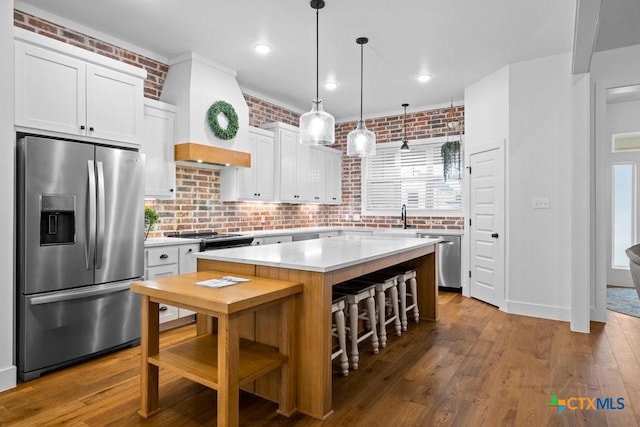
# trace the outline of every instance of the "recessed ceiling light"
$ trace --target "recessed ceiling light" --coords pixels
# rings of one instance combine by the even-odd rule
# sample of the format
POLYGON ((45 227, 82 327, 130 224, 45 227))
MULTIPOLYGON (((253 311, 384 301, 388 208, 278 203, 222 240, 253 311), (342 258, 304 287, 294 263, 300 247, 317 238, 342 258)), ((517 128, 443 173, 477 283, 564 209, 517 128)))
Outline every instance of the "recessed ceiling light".
POLYGON ((331 82, 326 82, 324 85, 325 89, 330 90, 335 90, 338 86, 339 85, 335 82, 329 81, 331 82))
POLYGON ((268 54, 271 50, 271 46, 267 44, 261 43, 257 43, 259 44, 254 45, 254 48, 257 53, 262 54, 268 54))
POLYGON ((425 83, 429 81, 432 77, 430 74, 421 74, 417 76, 417 80, 422 83, 425 83))

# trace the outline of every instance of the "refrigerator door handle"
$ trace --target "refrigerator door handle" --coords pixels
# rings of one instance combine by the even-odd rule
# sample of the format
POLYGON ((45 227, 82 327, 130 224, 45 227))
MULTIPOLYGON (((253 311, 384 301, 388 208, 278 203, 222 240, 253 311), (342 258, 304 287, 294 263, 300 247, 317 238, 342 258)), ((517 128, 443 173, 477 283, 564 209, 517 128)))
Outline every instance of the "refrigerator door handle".
POLYGON ((128 290, 132 281, 133 280, 127 280, 129 281, 117 282, 115 284, 91 286, 87 289, 74 289, 65 291, 55 292, 47 295, 30 297, 27 298, 30 305, 39 305, 53 303, 98 296, 128 290))
POLYGON ((96 207, 95 203, 96 197, 96 181, 94 163, 91 159, 87 161, 88 171, 88 182, 89 194, 87 216, 88 214, 87 223, 87 233, 88 239, 85 245, 86 265, 87 270, 92 270, 94 267, 94 261, 95 255, 94 251, 95 247, 96 217, 96 207))
POLYGON ((97 165, 98 178, 97 181, 98 185, 97 198, 97 215, 98 225, 96 243, 96 268, 101 270, 103 258, 105 233, 105 185, 103 163, 98 160, 97 165))

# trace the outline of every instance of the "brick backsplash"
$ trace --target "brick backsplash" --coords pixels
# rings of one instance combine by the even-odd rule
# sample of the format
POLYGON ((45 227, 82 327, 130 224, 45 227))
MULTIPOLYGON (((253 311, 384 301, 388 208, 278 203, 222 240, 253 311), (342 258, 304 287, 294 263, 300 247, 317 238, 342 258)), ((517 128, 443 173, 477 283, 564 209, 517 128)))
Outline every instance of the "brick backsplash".
MULTIPOLYGON (((375 216, 362 216, 359 221, 345 220, 346 215, 360 214, 361 207, 360 184, 360 160, 344 156, 343 161, 343 203, 339 205, 233 202, 220 202, 220 175, 218 171, 180 166, 176 167, 176 194, 173 200, 148 200, 144 202, 158 210, 160 220, 148 237, 159 237, 174 231, 213 230, 223 232, 239 232, 313 226, 391 227, 400 224, 399 217, 375 216)), ((14 25, 147 70, 144 93, 146 98, 159 99, 168 69, 168 65, 18 10, 14 10, 14 25)), ((452 114, 448 107, 407 114, 407 136, 409 140, 459 133, 447 128, 446 121, 455 116, 464 130, 464 106, 456 106, 452 114)), ((270 122, 278 121, 297 126, 300 114, 245 93, 244 97, 249 107, 249 124, 257 127, 270 122)), ((376 133, 378 144, 402 139, 404 114, 367 119, 367 127, 376 133)), ((410 225, 422 228, 460 230, 464 228, 464 218, 430 217, 415 218, 410 216, 407 221, 410 225)), ((355 121, 336 125, 336 143, 334 147, 346 154, 346 136, 355 126, 355 121)))

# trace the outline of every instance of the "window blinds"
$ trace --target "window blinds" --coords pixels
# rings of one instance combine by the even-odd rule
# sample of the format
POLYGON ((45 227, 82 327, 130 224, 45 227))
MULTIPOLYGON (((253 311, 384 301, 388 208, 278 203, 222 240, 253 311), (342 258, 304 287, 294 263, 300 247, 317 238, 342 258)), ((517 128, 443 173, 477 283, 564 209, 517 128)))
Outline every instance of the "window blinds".
POLYGON ((365 181, 363 187, 365 191, 366 209, 370 214, 376 211, 394 211, 404 204, 416 214, 420 211, 454 211, 462 209, 461 180, 449 180, 445 182, 443 176, 443 167, 440 150, 442 144, 424 144, 412 144, 410 152, 401 152, 396 145, 378 148, 375 156, 367 158, 365 181))

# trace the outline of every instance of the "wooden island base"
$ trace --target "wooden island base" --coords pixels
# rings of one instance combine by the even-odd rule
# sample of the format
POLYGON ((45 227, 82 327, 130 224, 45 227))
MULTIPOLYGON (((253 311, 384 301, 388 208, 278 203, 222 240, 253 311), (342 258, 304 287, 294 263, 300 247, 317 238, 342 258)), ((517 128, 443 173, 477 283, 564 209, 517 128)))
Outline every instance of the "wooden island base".
MULTIPOLYGON (((437 320, 436 254, 434 245, 428 245, 331 271, 321 272, 252 264, 245 262, 232 262, 198 258, 198 271, 219 270, 265 278, 290 281, 302 283, 303 288, 298 309, 298 334, 296 340, 298 345, 297 388, 297 407, 299 411, 318 419, 323 419, 332 413, 331 318, 332 286, 339 283, 379 270, 399 264, 410 266, 416 269, 418 288, 418 302, 421 318, 425 320, 437 320)), ((278 345, 278 336, 274 333, 279 318, 277 309, 267 309, 255 314, 255 318, 245 318, 240 332, 242 337, 270 345, 278 345)), ((279 377, 272 372, 257 380, 255 384, 255 393, 272 400, 277 400, 279 377)))
POLYGON ((147 419, 159 410, 159 367, 164 368, 217 391, 217 418, 219 426, 235 426, 239 424, 239 388, 247 386, 257 379, 269 373, 278 374, 278 395, 275 400, 280 404, 279 412, 288 416, 296 411, 296 323, 295 318, 296 298, 303 288, 300 283, 246 276, 250 281, 221 288, 212 288, 194 284, 200 281, 227 276, 229 272, 207 271, 132 283, 131 291, 142 295, 141 340, 141 405, 139 414, 147 419), (198 312, 197 336, 165 349, 159 350, 159 304, 168 304, 198 312), (240 338, 240 325, 247 314, 261 311, 268 310, 277 313, 279 327, 274 326, 278 340, 273 346, 240 338))

